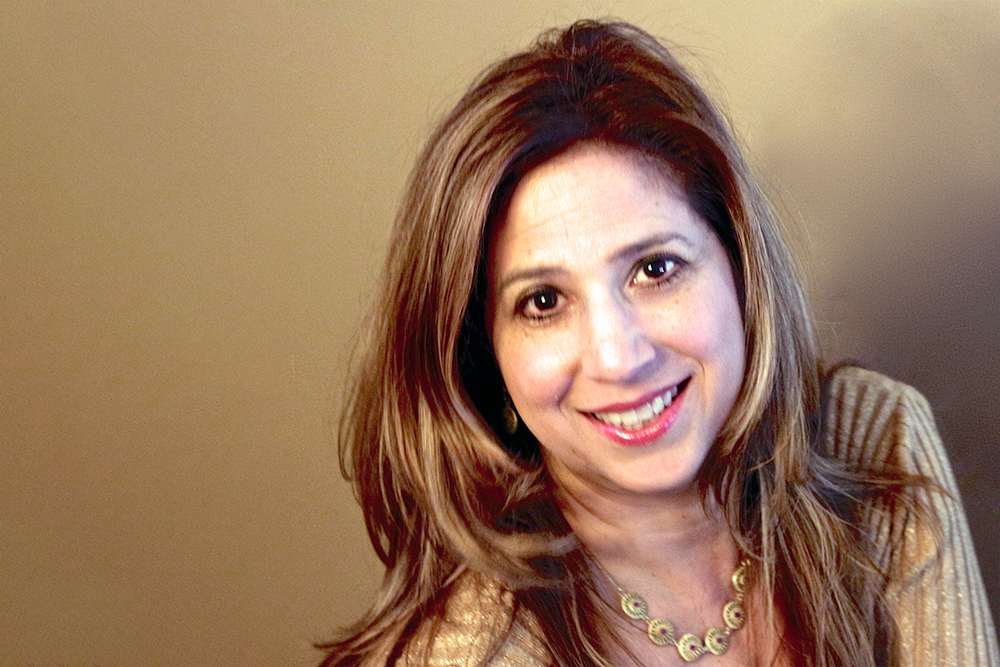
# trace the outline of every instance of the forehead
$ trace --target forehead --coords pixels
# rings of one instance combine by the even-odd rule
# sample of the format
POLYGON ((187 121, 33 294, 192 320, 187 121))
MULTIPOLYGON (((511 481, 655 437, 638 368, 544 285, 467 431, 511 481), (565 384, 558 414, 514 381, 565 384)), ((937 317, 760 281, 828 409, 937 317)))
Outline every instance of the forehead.
POLYGON ((678 197, 683 197, 683 177, 664 159, 636 148, 615 144, 588 141, 575 144, 534 166, 523 175, 515 186, 508 203, 507 212, 517 198, 522 202, 530 196, 539 196, 539 183, 550 182, 561 185, 573 180, 578 180, 588 175, 596 175, 598 181, 606 185, 602 190, 606 196, 616 188, 620 190, 625 181, 632 179, 651 190, 665 190, 678 197))
POLYGON ((579 259, 596 257, 638 238, 678 231, 690 236, 702 235, 708 228, 690 206, 675 172, 663 161, 633 150, 596 144, 581 144, 573 147, 529 171, 514 189, 504 215, 492 234, 490 249, 491 268, 498 269, 497 262, 503 265, 546 260, 558 261, 574 255, 579 259))

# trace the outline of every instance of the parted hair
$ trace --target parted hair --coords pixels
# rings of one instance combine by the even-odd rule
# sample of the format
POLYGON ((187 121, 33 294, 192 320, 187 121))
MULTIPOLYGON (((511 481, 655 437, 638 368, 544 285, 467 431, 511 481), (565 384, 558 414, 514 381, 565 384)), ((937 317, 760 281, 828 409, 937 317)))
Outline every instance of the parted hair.
MULTIPOLYGON (((795 664, 871 666, 895 663, 895 626, 885 596, 885 574, 873 566, 872 545, 858 529, 858 502, 875 494, 904 494, 905 476, 849 471, 823 454, 820 442, 820 371, 810 314, 796 268, 771 207, 752 175, 725 119, 669 51, 646 32, 624 23, 585 21, 542 35, 532 47, 485 70, 437 128, 415 165, 395 224, 386 270, 352 365, 352 377, 339 432, 343 473, 353 482, 375 548, 387 571, 375 604, 358 623, 319 647, 329 653, 322 665, 393 664, 417 632, 441 617, 452 585, 469 571, 488 577, 514 596, 514 615, 531 614, 537 638, 559 666, 605 665, 612 636, 593 587, 586 557, 560 513, 535 440, 523 427, 512 437, 502 431, 503 385, 486 328, 488 242, 515 187, 526 172, 577 143, 592 142, 657 160, 675 174, 693 208, 710 226, 728 252, 743 315, 747 365, 738 399, 698 476, 702 494, 721 507, 739 549, 752 557, 753 583, 784 609, 784 643, 795 664)), ((774 619, 771 607, 760 617, 774 619)))

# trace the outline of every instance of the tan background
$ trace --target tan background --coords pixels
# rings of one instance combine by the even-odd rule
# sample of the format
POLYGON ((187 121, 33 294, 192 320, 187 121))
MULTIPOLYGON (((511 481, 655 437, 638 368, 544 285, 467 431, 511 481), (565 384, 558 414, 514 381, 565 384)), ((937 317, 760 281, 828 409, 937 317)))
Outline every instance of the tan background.
POLYGON ((671 1, 377 2, 254 0, 3 0, 0 11, 0 666, 309 665, 317 660, 308 643, 360 613, 380 576, 348 487, 339 478, 330 433, 345 360, 385 249, 388 227, 413 156, 432 124, 484 64, 527 43, 539 30, 580 17, 615 14, 674 42, 727 108, 760 170, 802 221, 823 338, 831 357, 852 356, 915 384, 930 396, 953 455, 996 614, 999 588, 1000 310, 1000 5, 996 2, 737 2, 671 1))

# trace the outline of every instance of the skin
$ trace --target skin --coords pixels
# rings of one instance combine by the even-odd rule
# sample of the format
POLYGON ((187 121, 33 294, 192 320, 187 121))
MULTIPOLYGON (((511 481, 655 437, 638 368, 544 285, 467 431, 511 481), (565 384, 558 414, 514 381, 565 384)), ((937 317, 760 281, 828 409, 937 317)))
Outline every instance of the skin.
MULTIPOLYGON (((518 185, 491 245, 489 325, 497 360, 509 393, 524 425, 539 439, 564 514, 580 540, 608 573, 627 590, 641 591, 655 615, 671 619, 680 631, 700 633, 721 623, 720 609, 732 596, 729 580, 739 558, 722 516, 702 502, 695 479, 740 391, 745 363, 743 322, 729 260, 718 238, 692 208, 667 168, 635 154, 599 145, 583 143, 532 169, 518 185), (625 413, 676 387, 680 390, 672 405, 641 430, 607 426, 594 414, 625 413)), ((629 629, 623 619, 623 635, 644 664, 681 664, 676 650, 653 647, 639 622, 629 629)), ((750 664, 745 642, 737 632, 726 655, 711 658, 714 665, 750 664)), ((616 599, 614 588, 604 577, 607 599, 616 599)))

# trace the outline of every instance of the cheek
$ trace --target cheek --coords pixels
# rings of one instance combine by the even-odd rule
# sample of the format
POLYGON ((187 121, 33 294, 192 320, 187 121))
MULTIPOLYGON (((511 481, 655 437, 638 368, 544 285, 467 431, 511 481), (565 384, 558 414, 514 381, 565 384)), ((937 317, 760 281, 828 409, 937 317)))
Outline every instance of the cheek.
POLYGON ((714 359, 719 367, 720 381, 729 386, 723 390, 735 395, 742 383, 745 363, 745 341, 742 317, 734 290, 730 292, 723 292, 728 298, 715 301, 709 309, 705 319, 706 329, 703 333, 704 356, 714 359))
POLYGON ((544 336, 516 334, 508 336, 498 336, 494 343, 499 366, 508 390, 519 411, 527 411, 545 404, 557 403, 568 388, 572 380, 567 346, 558 344, 544 336))
POLYGON ((720 376, 718 381, 736 385, 737 391, 742 381, 745 359, 745 343, 742 317, 734 288, 724 280, 719 278, 708 284, 708 289, 701 290, 696 298, 684 299, 684 309, 673 311, 664 322, 664 336, 668 345, 687 357, 700 361, 711 369, 714 375, 720 376))

